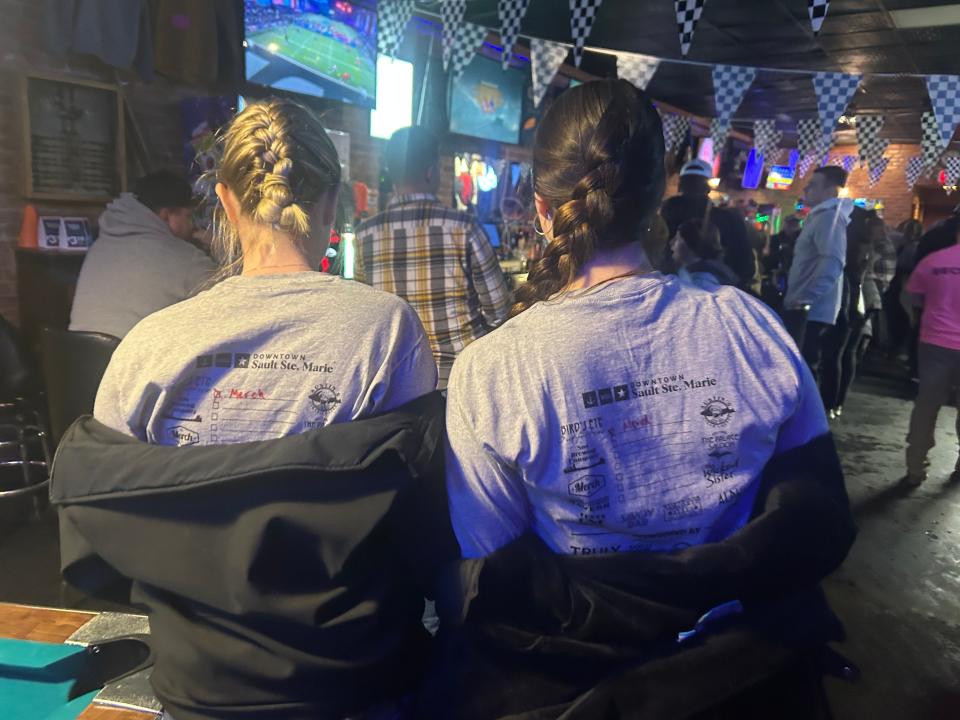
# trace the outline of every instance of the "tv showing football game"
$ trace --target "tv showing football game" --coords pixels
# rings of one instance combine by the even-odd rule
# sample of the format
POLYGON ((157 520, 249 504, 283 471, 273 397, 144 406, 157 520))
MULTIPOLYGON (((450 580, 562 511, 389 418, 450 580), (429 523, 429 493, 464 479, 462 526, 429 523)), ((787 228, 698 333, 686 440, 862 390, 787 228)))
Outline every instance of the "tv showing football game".
POLYGON ((525 80, 525 75, 516 69, 503 70, 500 62, 489 59, 477 53, 461 76, 451 84, 450 132, 495 141, 516 144, 519 140, 525 80))
POLYGON ((376 96, 377 29, 376 0, 244 0, 245 14, 246 79, 251 82, 282 90, 332 99, 373 108, 376 96))

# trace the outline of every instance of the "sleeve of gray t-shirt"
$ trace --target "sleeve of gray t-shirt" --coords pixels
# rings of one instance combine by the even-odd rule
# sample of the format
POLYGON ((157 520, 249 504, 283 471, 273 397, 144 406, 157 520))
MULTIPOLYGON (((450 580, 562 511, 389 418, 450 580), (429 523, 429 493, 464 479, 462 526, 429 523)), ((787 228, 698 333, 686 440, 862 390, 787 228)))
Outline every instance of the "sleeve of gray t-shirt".
POLYGON ((420 319, 412 308, 404 304, 402 329, 397 344, 399 351, 395 360, 390 363, 386 371, 379 396, 375 398, 373 413, 387 412, 436 389, 438 378, 437 367, 427 338, 420 319))
POLYGON ((543 422, 535 416, 536 411, 517 390, 522 381, 511 368, 497 368, 495 359, 483 356, 469 347, 454 363, 448 387, 446 422, 447 426, 446 475, 452 524, 464 557, 481 557, 489 554, 518 537, 531 525, 532 513, 517 461, 529 448, 525 438, 525 427, 537 427, 543 422), (510 406, 504 405, 503 400, 509 397, 515 399, 510 406))

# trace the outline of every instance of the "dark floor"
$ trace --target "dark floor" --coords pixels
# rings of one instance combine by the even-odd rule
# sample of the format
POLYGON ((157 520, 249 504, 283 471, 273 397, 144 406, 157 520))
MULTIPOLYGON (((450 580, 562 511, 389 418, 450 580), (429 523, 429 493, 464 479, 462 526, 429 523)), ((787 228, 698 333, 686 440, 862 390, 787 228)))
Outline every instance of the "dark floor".
MULTIPOLYGON (((834 430, 847 473, 847 484, 860 529, 859 538, 843 567, 825 583, 828 595, 847 628, 849 640, 837 648, 861 668, 863 677, 856 685, 829 679, 828 687, 837 720, 960 720, 960 485, 947 482, 958 455, 951 408, 942 411, 929 479, 921 488, 907 493, 898 488, 897 481, 903 474, 903 445, 911 406, 909 384, 893 377, 892 369, 874 360, 872 375, 860 380, 834 430)), ((57 571, 56 520, 47 513, 0 541, 0 600, 91 609, 103 607, 61 587, 57 571)))

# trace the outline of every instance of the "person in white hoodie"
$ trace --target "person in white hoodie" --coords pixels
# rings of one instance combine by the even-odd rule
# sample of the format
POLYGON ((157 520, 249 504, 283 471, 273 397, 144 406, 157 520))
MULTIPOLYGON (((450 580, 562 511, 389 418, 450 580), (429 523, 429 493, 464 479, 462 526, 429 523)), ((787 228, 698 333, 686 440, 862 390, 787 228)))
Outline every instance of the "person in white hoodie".
POLYGON ((156 311, 184 300, 198 290, 216 270, 211 259, 193 244, 192 195, 191 188, 184 178, 170 171, 160 171, 145 176, 136 182, 132 193, 123 193, 109 204, 99 220, 99 236, 87 253, 79 276, 71 313, 70 330, 102 333, 122 338, 142 319, 156 311))
POLYGON ((847 173, 841 168, 833 165, 817 168, 804 191, 804 204, 811 209, 805 220, 803 229, 796 242, 793 260, 788 277, 787 291, 784 300, 784 322, 816 379, 822 358, 824 333, 836 322, 841 305, 843 273, 846 259, 846 230, 853 208, 852 200, 838 198, 840 189, 846 185, 847 173))

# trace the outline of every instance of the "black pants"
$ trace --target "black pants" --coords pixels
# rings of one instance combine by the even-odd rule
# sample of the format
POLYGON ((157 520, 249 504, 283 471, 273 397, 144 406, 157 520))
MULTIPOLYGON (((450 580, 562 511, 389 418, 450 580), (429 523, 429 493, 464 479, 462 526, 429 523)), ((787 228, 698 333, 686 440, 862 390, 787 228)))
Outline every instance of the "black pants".
POLYGON ((847 358, 845 350, 851 343, 851 325, 847 316, 841 312, 836 324, 828 329, 823 337, 823 352, 821 370, 820 386, 821 396, 825 409, 830 410, 842 406, 842 401, 840 397, 845 365, 847 358))
POLYGON ((833 325, 821 322, 808 320, 806 310, 785 310, 783 314, 784 323, 788 332, 794 339, 804 359, 807 363, 815 379, 819 382, 820 371, 824 347, 824 336, 833 325))

